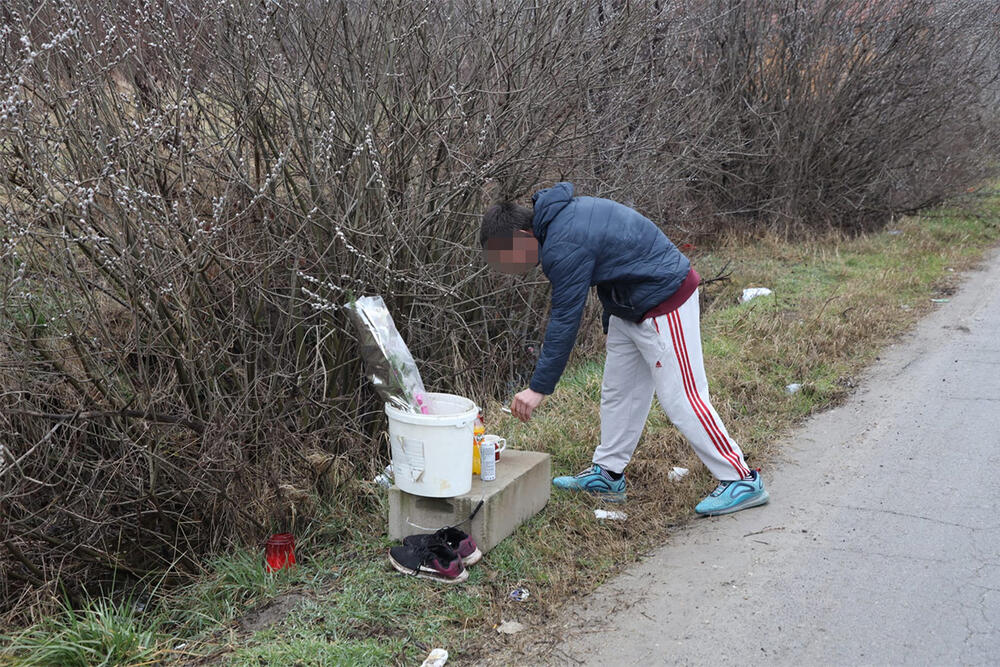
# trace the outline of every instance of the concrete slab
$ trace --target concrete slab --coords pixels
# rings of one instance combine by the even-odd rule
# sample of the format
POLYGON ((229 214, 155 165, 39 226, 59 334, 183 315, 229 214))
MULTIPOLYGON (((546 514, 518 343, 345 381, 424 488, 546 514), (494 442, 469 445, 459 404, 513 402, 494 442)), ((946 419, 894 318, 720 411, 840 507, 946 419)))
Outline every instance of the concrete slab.
POLYGON ((457 525, 465 521, 482 499, 483 505, 471 523, 471 530, 467 522, 459 527, 471 534, 482 551, 486 553, 544 507, 550 497, 551 483, 551 457, 547 453, 512 450, 508 448, 497 466, 497 480, 483 482, 478 475, 474 476, 470 493, 452 498, 426 498, 405 492, 394 486, 389 491, 389 535, 398 540, 410 534, 432 532, 447 525, 457 525))

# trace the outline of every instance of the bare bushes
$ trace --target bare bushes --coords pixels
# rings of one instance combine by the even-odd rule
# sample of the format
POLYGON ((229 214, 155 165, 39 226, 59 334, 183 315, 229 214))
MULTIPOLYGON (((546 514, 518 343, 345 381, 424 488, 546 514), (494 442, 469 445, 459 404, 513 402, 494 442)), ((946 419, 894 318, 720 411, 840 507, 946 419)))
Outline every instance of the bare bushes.
MULTIPOLYGON (((146 4, 138 14, 111 2, 35 8, 32 3, 6 5, 3 153, 9 176, 4 183, 3 428, 11 443, 2 478, 2 540, 39 567, 2 560, 8 574, 27 583, 81 578, 91 569, 195 571, 193 555, 237 535, 260 537, 268 520, 294 507, 305 512, 316 484, 364 476, 378 452, 380 409, 363 383, 354 345, 338 307, 351 292, 383 294, 422 368, 427 386, 472 395, 506 391, 532 367, 527 342, 535 340, 545 294, 484 273, 475 244, 479 213, 500 184, 519 195, 541 179, 582 169, 585 142, 599 124, 615 124, 614 108, 587 111, 585 95, 601 83, 602 40, 624 39, 624 27, 597 33, 566 3, 537 8, 469 3, 313 3, 290 9, 222 2, 146 4)), ((348 482, 341 496, 351 503, 365 502, 364 485, 348 482)))
POLYGON ((629 122, 610 125, 593 151, 596 185, 636 203, 683 234, 709 234, 726 224, 752 229, 775 224, 785 228, 837 226, 855 228, 881 224, 893 214, 918 210, 962 191, 995 171, 1000 125, 998 94, 1000 12, 992 2, 904 0, 890 2, 762 0, 712 0, 700 3, 672 3, 637 44, 617 45, 609 58, 633 49, 613 70, 627 78, 643 78, 648 85, 637 95, 612 88, 603 93, 629 122))
POLYGON ((695 149, 710 157, 690 172, 695 199, 707 199, 722 211, 802 225, 833 223, 850 227, 884 220, 889 213, 921 209, 980 181, 992 166, 997 140, 997 12, 989 3, 904 0, 877 3, 848 0, 817 2, 708 2, 715 17, 693 28, 679 41, 695 63, 685 86, 715 98, 694 125, 698 134, 681 136, 675 150, 695 149))
POLYGON ((3 159, 0 351, 0 540, 7 550, 0 593, 8 602, 23 592, 113 569, 135 573, 197 571, 193 555, 237 537, 260 537, 269 521, 308 510, 315 489, 324 485, 351 503, 367 503, 366 486, 354 481, 379 453, 380 409, 363 383, 352 339, 338 307, 351 292, 383 294, 431 387, 477 396, 520 389, 531 369, 546 293, 484 272, 475 246, 479 213, 495 195, 524 196, 537 184, 570 177, 586 192, 618 195, 668 223, 674 236, 708 230, 724 219, 807 216, 844 225, 924 204, 967 185, 982 173, 981 148, 992 139, 986 32, 974 33, 974 5, 965 4, 948 18, 907 1, 899 14, 852 13, 856 4, 832 0, 807 11, 785 2, 664 4, 547 2, 453 2, 191 3, 66 2, 43 5, 17 0, 0 7, 0 153, 3 159))

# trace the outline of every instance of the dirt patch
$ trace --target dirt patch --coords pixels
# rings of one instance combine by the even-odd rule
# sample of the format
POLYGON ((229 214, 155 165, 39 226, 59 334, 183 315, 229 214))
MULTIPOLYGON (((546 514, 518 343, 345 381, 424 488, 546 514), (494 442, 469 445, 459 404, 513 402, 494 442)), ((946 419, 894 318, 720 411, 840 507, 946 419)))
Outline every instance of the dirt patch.
POLYGON ((365 640, 375 637, 387 639, 406 637, 408 633, 404 628, 398 625, 391 627, 382 624, 374 623, 361 623, 345 631, 344 636, 349 639, 356 640, 365 640))
POLYGON ((301 592, 289 592, 276 597, 259 607, 247 613, 237 621, 239 628, 247 632, 258 632, 279 624, 295 608, 302 602, 311 597, 301 592))

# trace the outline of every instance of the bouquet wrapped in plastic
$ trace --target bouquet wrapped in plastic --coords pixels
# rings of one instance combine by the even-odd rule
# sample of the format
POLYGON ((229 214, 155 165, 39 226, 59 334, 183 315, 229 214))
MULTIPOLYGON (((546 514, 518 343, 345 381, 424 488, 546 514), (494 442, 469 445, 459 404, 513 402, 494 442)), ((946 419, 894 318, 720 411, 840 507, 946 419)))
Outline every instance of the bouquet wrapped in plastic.
POLYGON ((368 376, 382 400, 399 409, 417 413, 427 414, 429 410, 425 389, 418 370, 410 352, 400 335, 382 297, 359 297, 346 305, 346 311, 357 332, 360 352, 365 364, 368 376))

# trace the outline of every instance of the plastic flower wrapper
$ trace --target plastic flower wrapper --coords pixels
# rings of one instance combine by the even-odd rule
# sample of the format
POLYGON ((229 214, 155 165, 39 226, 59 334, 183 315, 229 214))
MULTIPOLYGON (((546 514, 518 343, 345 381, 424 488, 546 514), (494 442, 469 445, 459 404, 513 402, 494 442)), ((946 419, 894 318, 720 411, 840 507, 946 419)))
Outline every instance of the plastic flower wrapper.
POLYGON ((382 297, 359 297, 344 306, 357 332, 360 354, 365 363, 368 376, 383 400, 396 408, 412 412, 428 414, 429 408, 425 397, 426 391, 411 353, 400 335, 382 297))

